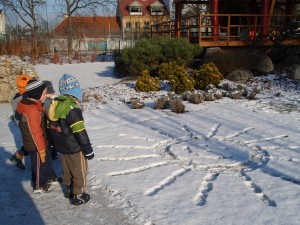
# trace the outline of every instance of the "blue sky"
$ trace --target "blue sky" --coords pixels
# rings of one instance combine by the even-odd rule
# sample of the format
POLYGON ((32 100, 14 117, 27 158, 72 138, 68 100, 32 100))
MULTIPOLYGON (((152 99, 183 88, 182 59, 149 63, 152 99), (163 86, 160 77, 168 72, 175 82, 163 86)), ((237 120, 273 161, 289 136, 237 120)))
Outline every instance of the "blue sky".
MULTIPOLYGON (((50 22, 55 19, 56 21, 57 19, 57 13, 56 13, 54 8, 55 2, 55 0, 46 0, 47 4, 47 8, 45 7, 39 12, 44 19, 49 21, 50 22)), ((16 14, 11 12, 8 10, 6 10, 7 19, 9 24, 13 25, 18 24, 22 24, 22 21, 18 18, 17 18, 16 14)))
MULTIPOLYGON (((47 0, 47 12, 49 21, 51 21, 53 19, 58 19, 57 16, 57 11, 60 9, 59 6, 56 6, 55 1, 56 0, 47 0)), ((113 9, 113 15, 109 14, 106 13, 108 13, 107 11, 103 12, 99 9, 99 13, 98 13, 99 15, 108 16, 114 16, 115 14, 115 9, 113 9)))
MULTIPOLYGON (((47 21, 48 21, 50 27, 52 27, 58 24, 63 18, 59 18, 62 16, 57 13, 60 9, 60 6, 56 5, 56 0, 46 0, 47 6, 39 12, 42 17, 47 21)), ((21 20, 17 18, 15 14, 9 13, 7 10, 8 19, 8 23, 13 25, 14 26, 16 24, 22 24, 22 22, 21 20)), ((99 11, 99 15, 103 15, 100 10, 99 11)), ((105 15, 108 16, 112 16, 111 14, 109 15, 105 15)))

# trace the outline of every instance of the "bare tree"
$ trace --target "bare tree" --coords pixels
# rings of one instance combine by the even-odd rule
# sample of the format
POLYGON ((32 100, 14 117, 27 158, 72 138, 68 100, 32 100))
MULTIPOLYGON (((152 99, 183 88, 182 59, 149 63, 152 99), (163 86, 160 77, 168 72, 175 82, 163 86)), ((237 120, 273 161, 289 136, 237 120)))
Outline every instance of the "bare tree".
POLYGON ((31 52, 33 62, 34 62, 37 56, 37 37, 39 26, 37 18, 38 12, 44 5, 45 7, 45 1, 43 0, 0 0, 0 4, 16 13, 23 23, 24 23, 25 29, 29 29, 31 34, 31 43, 32 47, 31 52))
POLYGON ((184 17, 190 17, 197 16, 205 12, 207 12, 208 8, 207 10, 207 5, 203 4, 187 4, 184 11, 183 16, 184 17))
POLYGON ((56 0, 56 4, 58 11, 59 14, 65 18, 67 18, 68 28, 68 56, 70 61, 72 54, 73 32, 72 16, 77 15, 95 15, 97 14, 97 10, 101 7, 101 9, 107 13, 110 11, 112 6, 115 6, 116 2, 115 0, 56 0))

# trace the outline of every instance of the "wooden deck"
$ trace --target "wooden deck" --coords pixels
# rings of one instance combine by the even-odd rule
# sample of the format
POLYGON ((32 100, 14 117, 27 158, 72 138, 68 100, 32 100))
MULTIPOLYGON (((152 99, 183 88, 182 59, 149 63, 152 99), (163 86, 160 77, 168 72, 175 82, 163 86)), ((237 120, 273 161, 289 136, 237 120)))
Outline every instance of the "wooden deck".
POLYGON ((287 30, 292 22, 296 17, 295 15, 283 16, 275 16, 255 15, 251 14, 247 15, 243 14, 203 14, 196 17, 187 18, 180 21, 170 21, 154 25, 151 26, 151 37, 157 36, 178 38, 179 37, 188 37, 191 43, 197 43, 203 47, 232 46, 266 46, 279 44, 292 45, 300 45, 300 33, 289 36, 281 39, 283 32, 287 30), (218 21, 220 21, 220 25, 216 26, 212 26, 210 21, 212 17, 218 17, 218 21), (260 25, 260 22, 267 17, 269 22, 267 26, 260 25), (234 24, 234 21, 245 21, 242 23, 234 24))
POLYGON ((275 42, 271 40, 237 40, 221 41, 223 40, 216 41, 200 40, 202 41, 198 42, 202 47, 215 47, 234 46, 269 46, 278 44, 287 45, 300 45, 300 36, 299 34, 299 38, 295 39, 291 38, 280 42, 275 42))

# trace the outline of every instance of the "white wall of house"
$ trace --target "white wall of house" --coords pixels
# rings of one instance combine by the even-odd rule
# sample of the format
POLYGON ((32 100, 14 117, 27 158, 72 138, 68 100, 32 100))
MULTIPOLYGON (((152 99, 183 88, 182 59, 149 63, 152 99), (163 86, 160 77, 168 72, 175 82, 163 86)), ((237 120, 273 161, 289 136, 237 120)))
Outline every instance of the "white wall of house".
POLYGON ((1 35, 5 35, 6 31, 5 26, 6 28, 6 19, 4 11, 1 11, 0 14, 0 33, 1 35))
MULTIPOLYGON (((83 38, 85 39, 77 40, 73 40, 73 48, 74 52, 79 51, 88 52, 86 53, 91 53, 95 51, 98 52, 103 52, 118 51, 123 48, 132 46, 134 44, 132 40, 126 40, 119 38, 96 39, 94 38, 83 38)), ((50 50, 53 54, 55 50, 59 52, 67 52, 67 39, 61 38, 51 39, 50 50)))

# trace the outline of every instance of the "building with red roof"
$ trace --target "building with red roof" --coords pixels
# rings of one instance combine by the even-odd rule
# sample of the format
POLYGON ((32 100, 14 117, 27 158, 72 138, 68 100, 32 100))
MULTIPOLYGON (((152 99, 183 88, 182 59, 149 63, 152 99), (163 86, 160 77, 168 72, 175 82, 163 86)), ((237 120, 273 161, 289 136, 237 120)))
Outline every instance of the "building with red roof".
MULTIPOLYGON (((116 17, 112 17, 94 16, 85 17, 73 16, 72 19, 73 33, 74 37, 87 38, 104 38, 116 36, 119 36, 121 32, 120 31, 120 27, 119 25, 116 17)), ((53 34, 54 36, 59 37, 66 37, 68 33, 68 22, 67 18, 63 18, 65 19, 54 29, 53 34)))
MULTIPOLYGON (((72 19, 72 23, 73 49, 76 51, 80 50, 95 51, 105 51, 109 48, 113 48, 109 46, 108 39, 112 44, 112 41, 117 42, 122 37, 122 33, 118 22, 116 17, 90 16, 85 17, 74 16, 72 19)), ((58 51, 64 51, 67 45, 68 29, 68 18, 64 18, 64 19, 61 23, 57 25, 53 31, 53 49, 56 49, 58 51)))
POLYGON ((117 13, 116 15, 119 19, 121 27, 123 34, 127 34, 131 33, 140 34, 145 31, 149 30, 150 26, 154 24, 169 20, 169 13, 167 10, 166 6, 162 0, 118 0, 117 13))
MULTIPOLYGON (((76 16, 72 17, 72 24, 73 50, 78 51, 83 50, 92 51, 96 50, 101 51, 113 50, 122 48, 128 44, 124 38, 134 39, 147 36, 144 34, 150 34, 150 26, 154 24, 169 20, 169 13, 166 6, 162 0, 118 0, 117 11, 115 17, 104 17, 100 16, 80 17, 76 16)), ((65 51, 68 34, 68 18, 65 18, 53 31, 53 42, 52 47, 58 51, 65 51)))

